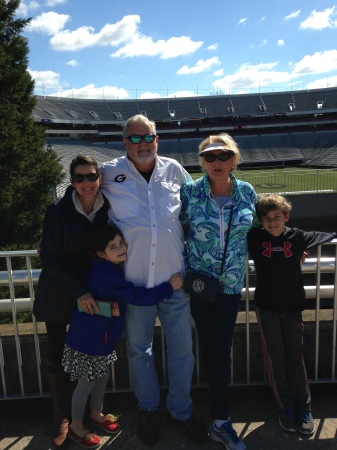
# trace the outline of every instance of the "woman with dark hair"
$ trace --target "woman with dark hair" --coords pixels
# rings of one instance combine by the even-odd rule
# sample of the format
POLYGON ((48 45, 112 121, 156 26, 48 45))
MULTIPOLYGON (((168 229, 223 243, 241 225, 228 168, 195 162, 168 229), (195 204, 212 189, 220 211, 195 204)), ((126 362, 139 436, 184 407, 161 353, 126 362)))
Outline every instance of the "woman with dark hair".
POLYGON ((63 197, 49 206, 46 212, 43 227, 40 254, 42 269, 38 284, 34 303, 33 312, 38 321, 44 321, 46 326, 48 347, 47 362, 47 377, 52 400, 54 421, 56 428, 53 441, 56 448, 60 448, 64 443, 67 435, 72 391, 69 376, 65 373, 61 364, 64 347, 67 326, 70 322, 75 305, 80 304, 86 312, 91 313, 98 309, 96 302, 89 290, 83 275, 85 266, 87 247, 87 239, 91 230, 107 222, 108 218, 107 213, 110 204, 100 191, 101 178, 97 163, 93 158, 80 154, 72 160, 70 167, 70 183, 63 197))

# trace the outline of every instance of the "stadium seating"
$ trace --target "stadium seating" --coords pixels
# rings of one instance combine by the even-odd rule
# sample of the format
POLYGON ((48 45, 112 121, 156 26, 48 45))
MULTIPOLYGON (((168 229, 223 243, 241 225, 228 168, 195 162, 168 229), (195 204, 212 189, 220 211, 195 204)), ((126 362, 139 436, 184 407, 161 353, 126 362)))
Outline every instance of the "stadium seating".
POLYGON ((91 153, 100 163, 125 153, 121 135, 123 125, 128 118, 136 114, 142 114, 155 121, 160 138, 159 153, 164 156, 175 158, 185 167, 190 170, 198 167, 198 144, 208 135, 226 131, 236 140, 241 151, 241 163, 246 166, 263 167, 267 166, 299 164, 323 167, 337 167, 337 88, 249 94, 199 96, 182 98, 178 97, 143 99, 94 99, 64 98, 37 96, 37 103, 33 113, 35 123, 45 127, 46 138, 60 155, 67 171, 71 157, 80 152, 91 153))

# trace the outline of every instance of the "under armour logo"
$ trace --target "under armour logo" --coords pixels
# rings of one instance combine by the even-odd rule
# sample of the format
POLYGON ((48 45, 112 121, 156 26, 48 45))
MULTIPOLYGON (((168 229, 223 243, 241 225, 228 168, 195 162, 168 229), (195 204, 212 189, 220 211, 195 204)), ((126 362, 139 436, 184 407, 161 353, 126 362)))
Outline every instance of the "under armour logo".
POLYGON ((293 254, 291 250, 290 249, 292 245, 290 242, 284 242, 284 247, 271 247, 271 242, 263 242, 262 245, 265 249, 262 254, 262 255, 267 257, 271 257, 271 252, 273 251, 280 252, 284 252, 286 258, 293 256, 293 254))
POLYGON ((201 279, 197 279, 193 281, 192 286, 192 290, 197 293, 200 293, 204 291, 205 287, 204 283, 201 279))

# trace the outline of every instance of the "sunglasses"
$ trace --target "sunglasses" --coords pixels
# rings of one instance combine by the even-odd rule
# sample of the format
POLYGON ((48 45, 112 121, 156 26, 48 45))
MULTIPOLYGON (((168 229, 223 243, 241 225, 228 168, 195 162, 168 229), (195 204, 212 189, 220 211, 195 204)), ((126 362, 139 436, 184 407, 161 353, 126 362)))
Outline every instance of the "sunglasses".
POLYGON ((135 144, 139 144, 143 139, 146 143, 150 143, 154 141, 156 137, 156 135, 148 134, 146 134, 142 136, 140 135, 133 135, 126 137, 131 143, 135 144))
POLYGON ((71 176, 72 181, 76 183, 81 183, 85 181, 85 179, 86 179, 91 182, 96 182, 99 177, 100 173, 90 173, 88 174, 75 174, 71 176))
POLYGON ((218 159, 221 161, 228 161, 234 154, 234 152, 230 151, 226 151, 228 152, 223 152, 217 155, 215 154, 206 152, 205 154, 201 154, 200 156, 205 158, 205 161, 208 162, 213 162, 217 160, 218 159))

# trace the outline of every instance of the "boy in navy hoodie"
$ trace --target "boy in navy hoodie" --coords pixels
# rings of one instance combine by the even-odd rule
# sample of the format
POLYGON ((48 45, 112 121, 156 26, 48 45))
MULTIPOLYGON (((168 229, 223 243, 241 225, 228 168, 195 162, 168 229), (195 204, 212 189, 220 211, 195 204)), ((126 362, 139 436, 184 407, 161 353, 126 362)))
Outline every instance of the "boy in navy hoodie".
POLYGON ((262 228, 252 228, 248 234, 248 249, 255 265, 257 278, 254 296, 257 318, 267 374, 276 400, 280 409, 280 415, 279 422, 282 428, 290 432, 299 432, 309 435, 313 433, 315 428, 311 412, 311 398, 303 356, 303 323, 302 314, 305 304, 305 293, 301 271, 301 259, 305 250, 332 240, 337 233, 306 232, 296 228, 289 228, 285 226, 290 217, 291 205, 284 197, 274 194, 259 196, 256 206, 256 213, 262 228))

